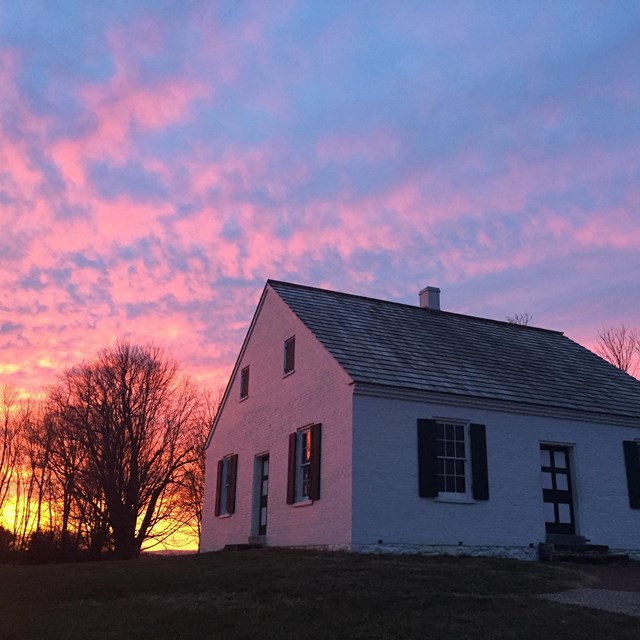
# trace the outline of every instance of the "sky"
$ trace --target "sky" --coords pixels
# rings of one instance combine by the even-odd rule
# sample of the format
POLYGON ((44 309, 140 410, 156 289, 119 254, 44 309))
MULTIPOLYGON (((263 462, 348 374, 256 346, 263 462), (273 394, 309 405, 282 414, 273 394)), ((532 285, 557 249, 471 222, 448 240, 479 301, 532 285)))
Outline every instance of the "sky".
POLYGON ((425 285, 439 286, 444 310, 504 320, 509 315, 528 312, 534 325, 560 330, 591 349, 601 328, 622 324, 640 327, 640 2, 593 1, 286 1, 113 0, 109 2, 0 0, 0 383, 15 385, 25 394, 38 394, 62 372, 122 338, 162 346, 182 363, 185 371, 214 392, 226 384, 267 277, 414 304, 425 285))

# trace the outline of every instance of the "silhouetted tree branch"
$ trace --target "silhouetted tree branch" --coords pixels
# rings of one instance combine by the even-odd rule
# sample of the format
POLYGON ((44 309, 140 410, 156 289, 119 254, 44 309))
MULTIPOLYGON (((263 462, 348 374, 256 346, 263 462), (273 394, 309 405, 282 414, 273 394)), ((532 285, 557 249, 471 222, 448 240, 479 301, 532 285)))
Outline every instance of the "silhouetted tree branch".
POLYGON ((635 329, 630 329, 623 324, 618 327, 611 327, 600 330, 598 334, 598 344, 595 351, 601 356, 615 366, 631 375, 635 375, 640 361, 640 333, 635 329))
POLYGON ((512 316, 507 316, 506 320, 510 323, 520 325, 529 325, 533 317, 528 313, 524 313, 517 313, 512 316))

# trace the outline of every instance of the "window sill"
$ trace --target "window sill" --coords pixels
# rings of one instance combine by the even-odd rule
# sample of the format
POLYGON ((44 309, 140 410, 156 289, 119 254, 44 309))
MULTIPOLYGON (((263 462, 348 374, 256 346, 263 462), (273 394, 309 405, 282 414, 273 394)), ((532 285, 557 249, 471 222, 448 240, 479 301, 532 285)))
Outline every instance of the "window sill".
POLYGON ((246 396, 240 397, 239 401, 242 402, 248 399, 249 396, 248 395, 246 396))
POLYGON ((222 519, 226 518, 230 518, 232 514, 230 513, 222 513, 224 514, 220 514, 217 516, 215 517, 222 519))
POLYGON ((444 496, 439 496, 434 498, 434 502, 448 503, 461 504, 476 504, 476 500, 466 497, 444 496))
POLYGON ((292 371, 284 372, 283 374, 283 378, 284 378, 288 377, 294 373, 295 373, 295 369, 290 370, 292 371))
POLYGON ((293 503, 294 508, 310 506, 314 504, 314 500, 306 499, 293 503))

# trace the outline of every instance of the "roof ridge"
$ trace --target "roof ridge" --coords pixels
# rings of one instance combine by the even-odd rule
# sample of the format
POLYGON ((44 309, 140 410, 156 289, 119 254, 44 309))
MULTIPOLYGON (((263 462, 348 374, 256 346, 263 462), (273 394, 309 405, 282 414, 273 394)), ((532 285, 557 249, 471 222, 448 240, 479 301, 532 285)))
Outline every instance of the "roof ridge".
POLYGON ((379 303, 404 307, 436 314, 445 314, 456 317, 505 326, 517 327, 517 330, 530 330, 549 333, 559 335, 565 335, 562 331, 541 327, 517 324, 506 321, 444 310, 437 310, 421 307, 407 303, 350 293, 308 285, 272 279, 268 279, 266 285, 282 285, 288 287, 337 295, 350 298, 379 303))

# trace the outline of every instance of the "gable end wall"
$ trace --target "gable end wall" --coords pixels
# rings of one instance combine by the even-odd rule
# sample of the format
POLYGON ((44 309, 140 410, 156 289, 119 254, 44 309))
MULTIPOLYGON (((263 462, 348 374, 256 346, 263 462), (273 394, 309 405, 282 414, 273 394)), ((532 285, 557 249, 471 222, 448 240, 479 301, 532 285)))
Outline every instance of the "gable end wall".
POLYGON ((305 326, 271 288, 267 287, 264 301, 247 342, 207 451, 203 524, 201 551, 218 550, 229 544, 246 544, 253 532, 254 463, 256 455, 268 453, 270 457, 268 516, 266 544, 277 546, 323 546, 337 548, 348 548, 351 538, 351 448, 352 386, 350 378, 305 326), (288 434, 313 423, 322 423, 321 498, 309 506, 286 505, 288 448, 288 434), (230 517, 214 517, 217 460, 232 453, 238 454, 236 512, 230 517), (296 338, 295 372, 283 376, 283 343, 294 334, 296 338), (244 400, 239 399, 240 372, 247 364, 250 368, 249 396, 244 400))

